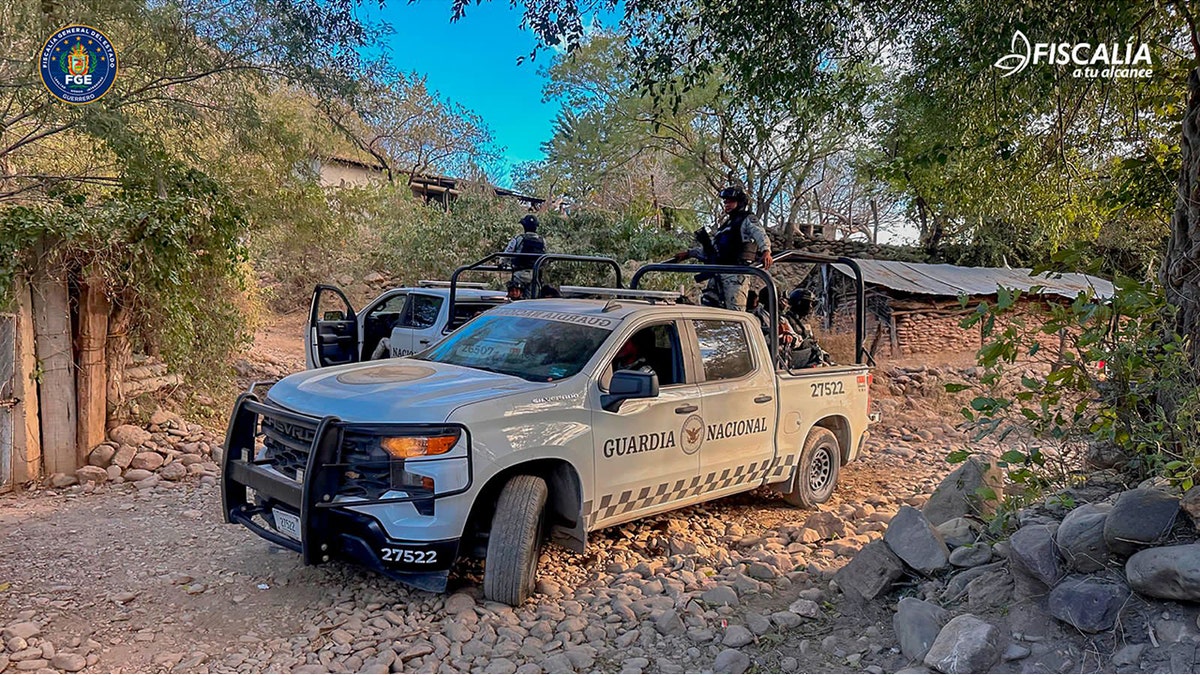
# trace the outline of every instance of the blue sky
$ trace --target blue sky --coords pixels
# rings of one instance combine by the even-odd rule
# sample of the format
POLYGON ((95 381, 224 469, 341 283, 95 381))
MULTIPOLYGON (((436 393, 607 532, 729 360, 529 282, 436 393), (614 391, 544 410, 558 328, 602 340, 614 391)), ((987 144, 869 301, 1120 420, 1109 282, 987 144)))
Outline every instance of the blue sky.
POLYGON ((510 7, 507 0, 492 0, 469 8, 464 18, 452 25, 449 0, 422 0, 413 4, 398 0, 390 0, 376 16, 392 26, 395 33, 388 38, 389 56, 397 69, 426 76, 429 87, 445 98, 462 105, 480 115, 492 133, 497 144, 504 147, 504 163, 495 179, 506 186, 510 183, 510 169, 517 164, 543 158, 539 145, 550 137, 553 119, 559 107, 557 103, 542 103, 542 94, 545 78, 538 73, 550 64, 552 53, 543 49, 532 63, 527 59, 519 66, 516 59, 530 54, 536 43, 533 33, 519 29, 522 11, 510 7))

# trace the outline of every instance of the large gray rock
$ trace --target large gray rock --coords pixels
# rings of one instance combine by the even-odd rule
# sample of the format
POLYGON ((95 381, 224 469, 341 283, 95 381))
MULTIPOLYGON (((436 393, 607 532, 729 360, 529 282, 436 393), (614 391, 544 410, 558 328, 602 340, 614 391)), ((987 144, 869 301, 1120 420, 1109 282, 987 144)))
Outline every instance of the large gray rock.
POLYGON ((1104 536, 1104 527, 1111 506, 1094 504, 1086 504, 1073 510, 1064 518, 1055 535, 1055 540, 1067 568, 1073 571, 1083 573, 1095 572, 1103 569, 1108 559, 1109 552, 1104 536))
POLYGON ((1130 595, 1129 589, 1122 584, 1093 577, 1074 576, 1063 580, 1050 593, 1047 604, 1050 614, 1056 618, 1073 626, 1084 632, 1095 633, 1108 630, 1113 627, 1122 607, 1130 595))
POLYGON ((965 518, 954 518, 936 526, 938 531, 947 545, 952 548, 972 545, 977 541, 979 526, 972 520, 965 518))
POLYGON ((934 641, 950 617, 949 613, 938 605, 911 597, 905 597, 900 600, 897 613, 893 616, 893 627, 902 652, 909 659, 919 662, 924 659, 934 641))
POLYGON ((968 597, 968 606, 971 611, 982 611, 998 608, 1002 608, 1010 605, 1014 598, 1015 586, 1014 577, 1005 569, 995 569, 988 572, 968 582, 965 589, 968 597))
POLYGON ((951 674, 988 672, 999 661, 1001 654, 999 647, 1000 633, 997 628, 970 614, 963 614, 949 621, 939 633, 924 660, 924 664, 941 672, 951 674))
POLYGON ((1054 537, 1056 528, 1052 525, 1035 524, 1022 527, 1010 537, 1010 560, 1016 563, 1033 578, 1048 586, 1054 586, 1064 575, 1054 537))
POLYGON ((1003 489, 1003 472, 997 467, 978 457, 971 457, 960 467, 950 474, 940 483, 922 509, 927 519, 935 526, 955 518, 970 515, 990 516, 994 513, 1003 489))
POLYGON ((940 534, 930 523, 920 511, 909 506, 903 506, 891 521, 882 539, 892 551, 910 567, 926 575, 945 569, 949 564, 947 548, 940 534))
POLYGON ((871 600, 888 590, 904 573, 904 563, 879 539, 865 546, 848 563, 835 573, 833 579, 847 597, 857 597, 864 600, 871 600))
POLYGON ((952 551, 949 557, 949 561, 953 566, 966 568, 977 567, 990 562, 992 555, 992 550, 989 544, 985 542, 980 542, 979 544, 958 547, 952 551))
POLYGON ((1164 492, 1150 488, 1140 488, 1121 493, 1109 514, 1104 525, 1104 537, 1109 550, 1116 556, 1127 557, 1139 550, 1155 544, 1163 540, 1171 529, 1180 510, 1180 500, 1164 492))
POLYGON ((1196 485, 1185 492, 1181 500, 1181 508, 1191 517, 1193 524, 1196 529, 1200 529, 1200 485, 1196 485))
POLYGON ((1131 556, 1126 565, 1126 573, 1130 586, 1140 594, 1156 598, 1196 602, 1200 602, 1200 544, 1193 543, 1185 545, 1162 547, 1143 550, 1131 556))

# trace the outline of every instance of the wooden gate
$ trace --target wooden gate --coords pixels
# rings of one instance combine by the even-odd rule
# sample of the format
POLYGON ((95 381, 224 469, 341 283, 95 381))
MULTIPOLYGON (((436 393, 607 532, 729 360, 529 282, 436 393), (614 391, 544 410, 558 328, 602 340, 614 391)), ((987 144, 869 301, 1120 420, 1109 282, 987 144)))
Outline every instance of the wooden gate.
POLYGON ((14 412, 17 402, 15 387, 16 383, 16 316, 11 314, 0 314, 0 493, 6 492, 12 489, 13 483, 14 455, 14 412))

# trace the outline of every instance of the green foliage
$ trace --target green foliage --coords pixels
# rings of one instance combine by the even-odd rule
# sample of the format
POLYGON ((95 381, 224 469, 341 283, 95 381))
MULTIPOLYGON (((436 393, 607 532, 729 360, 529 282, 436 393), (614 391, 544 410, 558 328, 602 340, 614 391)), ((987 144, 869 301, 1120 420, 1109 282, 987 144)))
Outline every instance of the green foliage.
POLYGON ((55 203, 16 207, 0 211, 0 297, 10 296, 15 275, 38 265, 63 278, 78 278, 85 267, 104 281, 106 294, 133 313, 133 342, 160 352, 174 370, 203 385, 230 374, 212 366, 226 361, 245 340, 244 321, 239 304, 239 265, 246 259, 241 241, 246 229, 245 214, 229 193, 211 178, 196 170, 183 170, 170 179, 166 197, 130 185, 92 204, 79 195, 65 194, 55 203), (47 252, 41 259, 34 260, 40 249, 47 252))
MULTIPOLYGON (((974 428, 976 442, 986 437, 1007 446, 999 461, 1022 502, 1041 495, 1048 487, 1065 485, 1082 468, 1086 451, 1095 444, 1116 447, 1129 459, 1124 468, 1140 475, 1161 475, 1190 488, 1200 471, 1200 383, 1188 362, 1181 337, 1163 330, 1170 312, 1160 288, 1118 276, 1115 295, 1106 302, 1084 293, 1068 304, 1046 303, 1037 318, 1019 310, 1018 293, 1001 292, 997 305, 984 304, 962 322, 965 328, 980 328, 986 342, 977 355, 984 372, 977 394, 962 414, 974 428)), ((963 392, 968 387, 956 384, 946 389, 963 392)))

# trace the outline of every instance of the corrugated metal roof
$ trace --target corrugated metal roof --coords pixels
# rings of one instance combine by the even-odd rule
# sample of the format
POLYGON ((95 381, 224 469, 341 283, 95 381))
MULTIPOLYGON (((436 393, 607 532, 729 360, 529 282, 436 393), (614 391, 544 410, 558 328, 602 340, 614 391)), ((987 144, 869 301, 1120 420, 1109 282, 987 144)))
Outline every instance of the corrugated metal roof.
MULTIPOLYGON (((1000 287, 1029 291, 1032 286, 1042 286, 1042 295, 1055 295, 1073 299, 1083 290, 1092 289, 1099 298, 1110 298, 1115 290, 1111 281, 1080 273, 1046 274, 1032 277, 1030 269, 964 267, 946 264, 927 264, 880 260, 857 260, 867 284, 918 294, 956 297, 960 295, 995 295, 1000 287)), ((846 265, 834 264, 838 270, 849 277, 854 277, 852 272, 846 265)))

